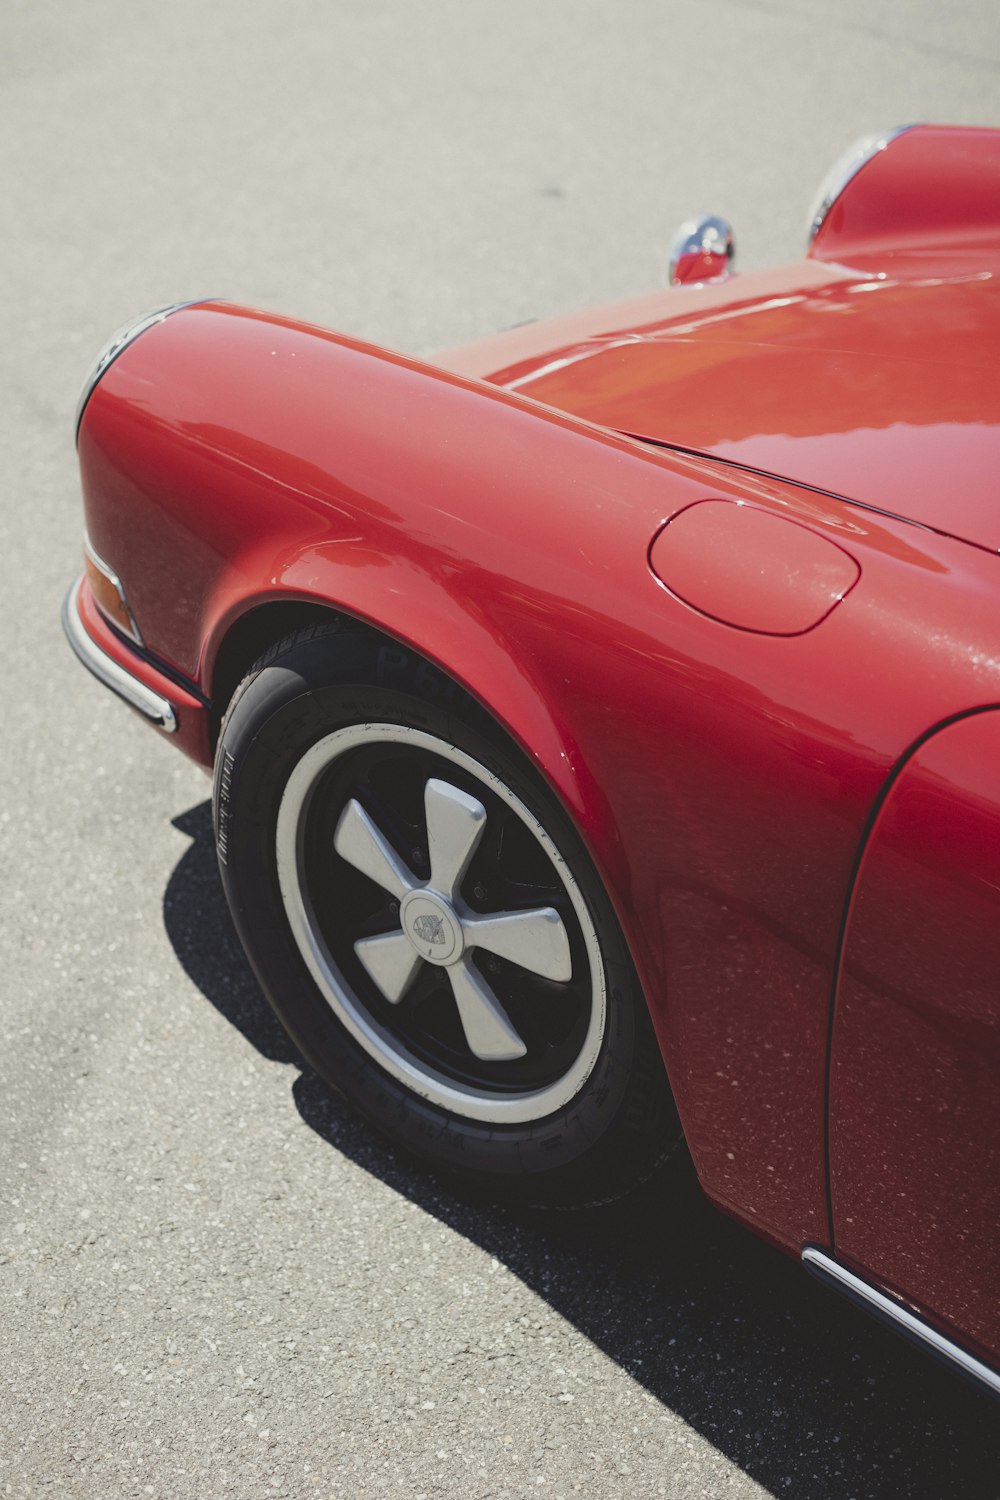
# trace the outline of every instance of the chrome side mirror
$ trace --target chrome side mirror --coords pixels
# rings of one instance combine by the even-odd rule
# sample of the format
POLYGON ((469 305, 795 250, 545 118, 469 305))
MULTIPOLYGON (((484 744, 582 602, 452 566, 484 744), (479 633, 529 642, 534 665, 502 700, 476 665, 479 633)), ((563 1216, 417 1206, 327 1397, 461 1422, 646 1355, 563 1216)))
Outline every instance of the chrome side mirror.
POLYGON ((719 280, 730 274, 735 254, 735 243, 732 228, 728 221, 720 216, 710 215, 683 222, 672 243, 669 262, 669 283, 677 285, 719 280))

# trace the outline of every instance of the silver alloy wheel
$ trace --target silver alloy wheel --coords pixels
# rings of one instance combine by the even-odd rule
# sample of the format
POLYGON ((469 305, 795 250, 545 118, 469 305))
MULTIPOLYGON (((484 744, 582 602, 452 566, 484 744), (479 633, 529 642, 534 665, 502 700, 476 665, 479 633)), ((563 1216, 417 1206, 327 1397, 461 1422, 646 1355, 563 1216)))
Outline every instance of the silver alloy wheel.
POLYGON ((335 731, 312 746, 295 766, 282 795, 276 826, 276 860, 282 903, 297 945, 325 1001, 350 1034, 380 1067, 421 1097, 455 1115, 485 1122, 519 1124, 543 1118, 565 1106, 579 1092, 595 1065, 604 1036, 607 1004, 605 971, 596 929, 576 880, 546 829, 504 782, 474 758, 435 736, 398 724, 358 724, 335 731), (545 854, 573 911, 590 971, 588 1022, 581 1046, 560 1076, 544 1086, 512 1091, 450 1077, 407 1046, 405 1038, 373 1015, 334 958, 315 910, 305 855, 306 830, 317 789, 345 755, 386 746, 408 747, 455 766, 467 788, 454 785, 443 775, 429 776, 423 789, 430 877, 422 880, 355 798, 348 797, 338 815, 331 851, 399 903, 399 928, 354 941, 354 954, 389 1006, 399 1005, 425 963, 440 967, 447 976, 470 1056, 493 1068, 525 1057, 526 1045, 472 955, 478 948, 556 986, 575 978, 565 924, 552 905, 525 910, 473 911, 462 895, 463 880, 488 822, 487 808, 467 790, 469 777, 510 809, 545 854))

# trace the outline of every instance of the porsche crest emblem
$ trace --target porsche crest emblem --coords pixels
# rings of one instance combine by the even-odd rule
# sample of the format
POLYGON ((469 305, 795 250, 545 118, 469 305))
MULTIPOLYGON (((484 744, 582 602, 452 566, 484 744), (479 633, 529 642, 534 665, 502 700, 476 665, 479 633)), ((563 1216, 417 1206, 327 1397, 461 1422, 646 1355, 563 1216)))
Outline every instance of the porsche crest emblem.
POLYGON ((426 914, 417 917, 413 924, 414 935, 421 941, 436 946, 444 945, 446 938, 443 920, 437 915, 426 914))

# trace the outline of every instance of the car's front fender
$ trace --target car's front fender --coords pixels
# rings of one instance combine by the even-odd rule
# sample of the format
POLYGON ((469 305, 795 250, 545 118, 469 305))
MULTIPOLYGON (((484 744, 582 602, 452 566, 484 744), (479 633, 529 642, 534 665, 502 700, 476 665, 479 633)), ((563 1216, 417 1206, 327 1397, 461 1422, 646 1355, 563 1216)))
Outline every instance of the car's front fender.
MULTIPOLYGON (((707 1191, 786 1246, 828 1242, 824 1120, 828 1020, 842 915, 866 818, 894 762, 934 721, 1000 697, 1000 621, 994 608, 997 560, 977 549, 825 496, 729 467, 644 447, 520 397, 321 330, 220 304, 186 308, 141 336, 106 372, 88 404, 79 439, 90 539, 120 577, 149 647, 211 694, 218 651, 247 612, 274 601, 317 601, 367 621, 440 667, 481 701, 529 756, 574 818, 615 904, 654 1016, 687 1137, 707 1191), (848 598, 813 628, 788 636, 732 627, 671 593, 649 567, 651 542, 670 517, 709 497, 788 519, 847 550, 862 572, 848 598)), ((797 591, 800 579, 779 569, 775 587, 797 591)))

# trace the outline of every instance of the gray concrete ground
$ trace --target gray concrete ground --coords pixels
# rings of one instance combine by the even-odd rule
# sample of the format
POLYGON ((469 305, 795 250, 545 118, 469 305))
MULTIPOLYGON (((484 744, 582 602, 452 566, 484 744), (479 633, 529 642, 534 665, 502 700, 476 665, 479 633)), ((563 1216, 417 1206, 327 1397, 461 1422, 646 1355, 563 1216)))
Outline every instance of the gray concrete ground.
POLYGON ((208 292, 281 309, 423 354, 529 318, 657 285, 671 228, 692 210, 721 209, 736 221, 745 266, 796 257, 809 195, 825 164, 859 132, 914 119, 999 122, 1000 12, 992 2, 656 0, 300 0, 170 4, 7 0, 0 12, 3 344, 0 348, 0 555, 3 559, 0 1050, 0 1494, 23 1497, 635 1496, 990 1496, 1000 1493, 996 1409, 714 1214, 682 1180, 666 1198, 600 1222, 517 1219, 463 1202, 397 1159, 300 1067, 260 998, 231 933, 213 866, 206 781, 80 671, 58 631, 61 595, 79 565, 80 520, 70 422, 81 375, 106 334, 138 309, 208 292))

